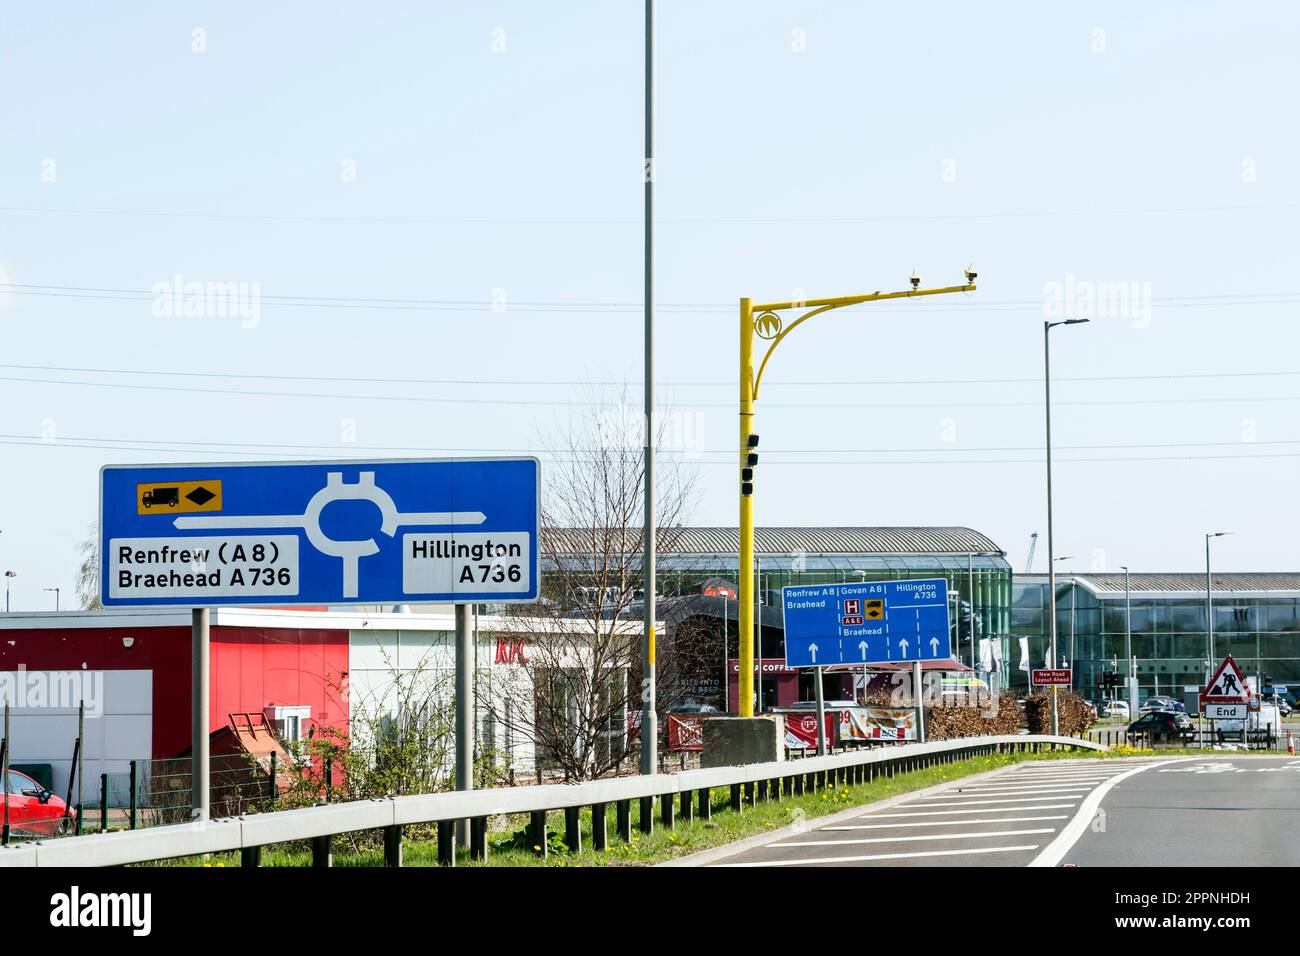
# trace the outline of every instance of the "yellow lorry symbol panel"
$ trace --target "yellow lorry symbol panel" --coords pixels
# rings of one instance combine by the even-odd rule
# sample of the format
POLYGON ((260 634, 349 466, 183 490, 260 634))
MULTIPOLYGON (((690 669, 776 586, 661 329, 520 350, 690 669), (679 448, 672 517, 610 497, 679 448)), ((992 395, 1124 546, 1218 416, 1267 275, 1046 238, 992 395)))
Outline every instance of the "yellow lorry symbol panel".
POLYGON ((201 480, 176 482, 144 483, 137 485, 137 514, 172 514, 202 512, 218 512, 222 510, 221 480, 201 480))

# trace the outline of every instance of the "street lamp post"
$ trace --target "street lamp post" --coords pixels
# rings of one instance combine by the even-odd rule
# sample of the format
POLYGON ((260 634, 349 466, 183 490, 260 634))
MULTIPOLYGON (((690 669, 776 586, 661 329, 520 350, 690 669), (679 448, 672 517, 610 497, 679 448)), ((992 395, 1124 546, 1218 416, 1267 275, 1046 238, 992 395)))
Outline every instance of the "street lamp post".
POLYGON ((1206 572, 1207 643, 1207 680, 1215 665, 1212 589, 1210 539, 1225 536, 1232 532, 1211 532, 1205 534, 1206 572))
POLYGON ((644 496, 643 587, 644 591, 641 722, 641 774, 657 773, 656 654, 655 620, 657 608, 656 593, 655 436, 654 420, 655 390, 654 212, 653 197, 654 167, 654 0, 645 0, 644 49, 644 160, 643 179, 644 381, 644 496))
POLYGON ((18 575, 13 569, 4 571, 6 592, 5 595, 5 610, 8 614, 10 610, 10 580, 18 575))
POLYGON ((812 317, 831 310, 869 302, 975 291, 976 272, 966 269, 964 285, 921 290, 919 277, 912 276, 910 289, 896 292, 877 292, 853 296, 756 304, 748 297, 740 299, 739 436, 740 481, 738 563, 739 594, 738 609, 739 643, 739 716, 754 717, 754 616, 755 604, 753 478, 757 459, 758 435, 755 429, 755 404, 758 398, 763 373, 775 349, 794 329, 812 317), (755 336, 771 343, 755 370, 755 336), (786 326, 779 313, 806 310, 786 326))
POLYGON ((43 588, 44 592, 52 592, 55 594, 56 608, 56 613, 60 608, 60 598, 59 600, 60 591, 59 587, 43 588))
MULTIPOLYGON (((1090 321, 1086 318, 1065 320, 1054 322, 1044 321, 1046 453, 1047 528, 1049 561, 1049 632, 1053 667, 1059 667, 1057 648, 1056 595, 1053 524, 1052 483, 1051 401, 1050 394, 1050 330, 1056 326, 1080 324, 1090 321)), ((1059 734, 1058 688, 1053 684, 1051 707, 1051 730, 1053 735, 1059 734)))
POLYGON ((1120 564, 1125 574, 1125 660, 1128 666, 1128 675, 1125 681, 1125 686, 1128 692, 1128 714, 1136 713, 1134 706, 1136 694, 1134 685, 1136 677, 1134 666, 1134 607, 1132 603, 1131 592, 1128 586, 1128 564, 1120 564))

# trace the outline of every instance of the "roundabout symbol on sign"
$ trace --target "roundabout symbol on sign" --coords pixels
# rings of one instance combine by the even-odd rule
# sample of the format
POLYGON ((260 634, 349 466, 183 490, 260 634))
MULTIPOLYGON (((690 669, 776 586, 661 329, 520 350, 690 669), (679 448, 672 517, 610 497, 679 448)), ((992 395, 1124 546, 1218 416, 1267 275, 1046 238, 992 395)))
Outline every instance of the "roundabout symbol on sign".
POLYGON ((173 525, 179 529, 240 528, 301 528, 307 539, 319 552, 342 560, 343 597, 353 598, 358 594, 358 559, 380 552, 380 545, 374 538, 341 540, 328 537, 321 528, 320 519, 326 505, 339 500, 363 500, 371 502, 379 509, 382 519, 380 532, 392 539, 401 525, 480 525, 487 519, 482 512, 399 512, 390 494, 375 484, 374 472, 362 471, 356 482, 345 483, 341 472, 328 472, 326 485, 315 492, 300 515, 224 515, 177 517, 173 525))

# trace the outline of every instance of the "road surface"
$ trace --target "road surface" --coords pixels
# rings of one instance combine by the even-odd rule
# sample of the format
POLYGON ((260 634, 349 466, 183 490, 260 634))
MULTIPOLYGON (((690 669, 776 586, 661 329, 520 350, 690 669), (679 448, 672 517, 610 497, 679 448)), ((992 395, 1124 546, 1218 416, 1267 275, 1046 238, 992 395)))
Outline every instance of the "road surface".
POLYGON ((1102 760, 1037 762, 1021 764, 978 779, 843 818, 792 835, 788 833, 710 863, 715 866, 1109 866, 1250 864, 1300 866, 1300 843, 1291 838, 1290 827, 1300 816, 1300 759, 1252 756, 1133 761, 1102 760))
POLYGON ((1103 800, 1095 828, 1089 827, 1064 857, 1063 863, 1081 866, 1300 866, 1300 842, 1295 839, 1296 822, 1300 820, 1300 760, 1291 757, 1252 757, 1200 759, 1154 767, 1115 787, 1103 800))

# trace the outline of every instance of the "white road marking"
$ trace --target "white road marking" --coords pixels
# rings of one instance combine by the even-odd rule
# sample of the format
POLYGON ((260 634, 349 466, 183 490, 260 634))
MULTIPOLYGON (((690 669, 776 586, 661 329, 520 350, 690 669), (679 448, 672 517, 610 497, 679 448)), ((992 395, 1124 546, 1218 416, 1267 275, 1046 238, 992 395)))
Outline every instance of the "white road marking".
POLYGON ((934 834, 846 839, 769 843, 767 847, 793 848, 809 846, 824 846, 870 844, 966 839, 979 839, 1018 835, 1050 833, 1054 832, 1054 828, 1047 827, 1000 831, 934 834))
POLYGON ((1048 774, 1026 774, 1010 773, 998 774, 995 780, 1007 780, 1011 779, 1024 780, 1048 780, 1058 777, 1107 777, 1111 774, 1120 774, 1124 767, 1093 767, 1087 770, 1055 770, 1048 774))
POLYGON ((997 798, 982 800, 963 798, 928 798, 917 802, 917 806, 929 806, 959 803, 969 806, 984 804, 1021 803, 1050 799, 1069 800, 1076 801, 1081 798, 1070 797, 1067 793, 1060 795, 1025 797, 997 798))
POLYGON ((928 799, 965 799, 982 796, 1043 795, 1086 792, 1092 788, 1091 783, 1082 785, 1060 785, 1052 787, 1018 788, 1009 788, 985 791, 981 790, 947 790, 942 796, 928 799))
POLYGON ((971 813, 1019 812, 1055 809, 1073 809, 1074 803, 1060 803, 1031 806, 985 807, 964 809, 921 811, 906 813, 880 813, 862 814, 861 819, 938 816, 971 813))
POLYGON ((1009 783, 999 787, 954 787, 945 793, 1008 793, 1012 791, 1023 793, 1033 793, 1051 790, 1060 790, 1064 787, 1095 787, 1100 783, 1105 783, 1108 778, 1102 777, 1095 780, 1061 780, 1055 783, 1009 783))
MULTIPOLYGON (((1128 778, 1156 766, 1156 764, 1145 764, 1119 774, 1095 789, 1080 805, 1074 817, 1057 836, 1028 866, 1035 867, 1045 867, 1056 866, 1082 835, 1093 818, 1104 797, 1115 785, 1128 778)), ((1181 763, 1198 759, 1189 757, 1168 761, 1168 763, 1181 763)))
POLYGON ((1040 780, 1103 777, 1111 776, 1123 771, 1124 768, 1115 769, 1084 771, 1078 771, 1066 773, 1050 774, 1007 774, 994 779, 1027 781, 1040 780))
POLYGON ((1111 776, 1116 771, 1091 771, 1065 774, 1038 775, 1006 774, 985 778, 977 783, 977 785, 1012 782, 1019 783, 1030 783, 1038 781, 1048 781, 1062 779, 1077 779, 1100 778, 1111 776))
POLYGON ((1020 845, 1004 847, 925 851, 904 853, 882 854, 775 861, 717 864, 722 867, 742 867, 801 866, 820 864, 831 864, 904 859, 1030 851, 1038 849, 1038 845, 1020 845))
POLYGON ((1070 819, 1068 815, 1045 815, 988 819, 905 822, 878 824, 867 824, 820 827, 817 832, 868 830, 876 829, 954 826, 968 826, 973 825, 1070 819))

